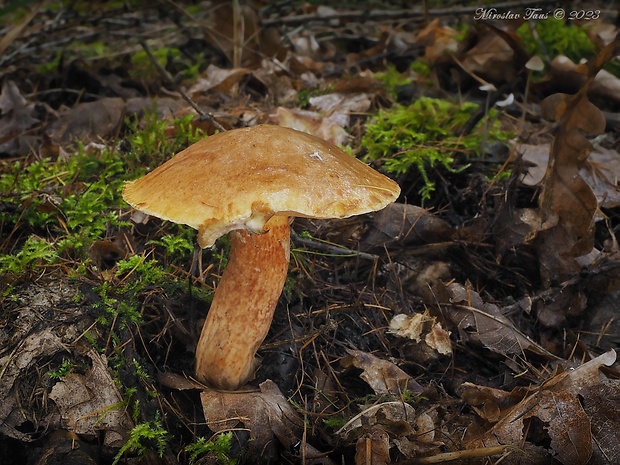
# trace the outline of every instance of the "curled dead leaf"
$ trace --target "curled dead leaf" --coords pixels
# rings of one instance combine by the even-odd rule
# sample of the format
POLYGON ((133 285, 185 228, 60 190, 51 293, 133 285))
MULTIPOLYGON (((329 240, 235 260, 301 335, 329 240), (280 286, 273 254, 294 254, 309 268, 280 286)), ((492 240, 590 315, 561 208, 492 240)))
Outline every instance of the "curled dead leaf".
POLYGON ((620 398, 620 383, 603 375, 600 368, 613 364, 616 358, 615 351, 610 351, 574 369, 562 372, 535 389, 523 389, 510 393, 472 385, 465 386, 461 395, 466 402, 472 403, 480 416, 493 423, 493 427, 479 436, 466 441, 468 449, 501 445, 521 446, 526 455, 507 457, 503 463, 514 464, 540 463, 536 457, 547 456, 567 465, 615 463, 620 456, 620 448, 616 441, 610 439, 619 435, 620 420, 611 420, 609 412, 617 411, 620 398), (494 406, 489 410, 488 405, 494 406))
POLYGON ((335 465, 330 459, 326 457, 311 445, 305 442, 298 443, 303 431, 303 422, 286 398, 274 382, 267 380, 259 385, 260 391, 225 391, 203 390, 200 394, 201 401, 207 425, 213 432, 223 432, 233 429, 241 422, 248 430, 252 439, 249 445, 254 453, 263 458, 271 453, 276 438, 285 448, 290 450, 299 445, 303 448, 302 454, 308 464, 322 463, 326 465, 335 465), (315 461, 320 457, 320 462, 315 461))
POLYGON ((352 440, 362 434, 360 431, 363 427, 379 427, 385 431, 389 431, 396 433, 396 437, 401 437, 414 433, 412 425, 416 417, 416 411, 410 404, 398 401, 390 401, 368 407, 352 418, 335 433, 347 440, 352 440))
POLYGON ((557 217, 557 221, 550 227, 539 231, 535 246, 540 260, 540 272, 544 287, 549 288, 552 284, 564 281, 580 269, 574 258, 587 254, 592 250, 594 242, 594 216, 597 210, 597 200, 591 188, 580 175, 580 171, 592 150, 592 145, 584 135, 594 135, 602 133, 605 128, 605 119, 601 111, 588 100, 589 91, 603 65, 612 59, 620 46, 620 38, 605 47, 593 58, 582 66, 578 71, 584 71, 586 78, 582 88, 574 95, 560 93, 549 96, 542 102, 541 111, 546 117, 559 122, 552 146, 548 165, 539 199, 539 209, 544 225, 548 217, 557 217))
POLYGON ((452 353, 452 345, 450 339, 450 332, 446 330, 442 327, 441 323, 436 321, 436 318, 426 312, 422 314, 417 313, 410 316, 403 314, 395 315, 390 322, 389 327, 389 331, 397 336, 407 338, 419 343, 423 341, 429 347, 442 355, 448 355, 452 353))
POLYGON ((401 396, 406 390, 418 393, 422 392, 423 388, 409 375, 393 363, 379 358, 371 354, 356 350, 346 350, 350 354, 341 360, 341 365, 347 368, 352 366, 363 370, 360 376, 363 380, 367 382, 376 394, 383 395, 401 396))
POLYGON ((134 425, 125 407, 125 403, 116 383, 108 370, 107 363, 104 357, 93 350, 89 350, 87 354, 92 362, 92 366, 85 374, 69 373, 54 385, 49 395, 60 411, 62 427, 77 434, 96 437, 103 432, 104 444, 111 447, 121 447, 129 438, 129 432, 134 425))
POLYGON ((500 308, 494 304, 484 302, 480 295, 468 286, 464 286, 458 283, 453 283, 448 286, 448 291, 450 295, 450 301, 453 305, 445 312, 446 317, 458 327, 459 333, 464 340, 469 340, 477 343, 496 353, 508 356, 519 355, 528 352, 541 356, 548 360, 559 360, 559 358, 549 352, 517 329, 509 319, 502 314, 500 308))

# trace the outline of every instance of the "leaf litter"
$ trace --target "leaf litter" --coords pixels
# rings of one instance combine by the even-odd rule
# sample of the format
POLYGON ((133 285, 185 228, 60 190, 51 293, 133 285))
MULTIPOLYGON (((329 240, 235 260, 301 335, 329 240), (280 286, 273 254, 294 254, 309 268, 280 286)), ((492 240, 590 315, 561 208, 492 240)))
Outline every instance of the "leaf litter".
MULTIPOLYGON (((43 4, 7 36, 0 106, 0 151, 3 158, 24 164, 0 167, 0 253, 3 319, 0 328, 0 462, 23 463, 26 447, 5 445, 3 437, 35 445, 29 460, 66 453, 67 438, 92 461, 92 445, 97 443, 104 463, 112 463, 126 444, 137 444, 138 457, 122 457, 128 463, 187 463, 191 444, 232 431, 235 441, 228 450, 242 463, 350 463, 355 465, 467 460, 473 463, 615 463, 618 458, 618 377, 615 351, 620 343, 615 307, 618 285, 616 128, 613 115, 618 80, 606 69, 618 53, 618 41, 602 21, 589 31, 600 50, 580 64, 561 56, 543 58, 547 72, 529 70, 518 24, 499 22, 469 29, 466 40, 440 10, 429 10, 430 22, 418 8, 399 10, 396 23, 388 6, 357 13, 334 7, 303 5, 276 9, 216 1, 213 10, 178 5, 163 16, 153 8, 102 11, 86 21, 81 37, 95 50, 97 38, 124 37, 124 41, 107 40, 101 59, 64 44, 63 33, 84 12, 68 8, 54 16, 43 4), (128 119, 135 118, 134 128, 146 128, 155 109, 164 135, 147 149, 154 160, 185 117, 191 130, 215 133, 214 120, 225 129, 268 122, 296 128, 350 148, 363 157, 362 137, 370 115, 397 102, 407 104, 428 93, 457 95, 484 108, 452 136, 463 136, 499 108, 502 123, 521 133, 505 153, 489 146, 473 157, 453 154, 468 171, 428 170, 438 188, 423 209, 414 193, 419 182, 411 172, 393 174, 408 195, 383 211, 361 218, 319 224, 305 218, 296 221, 289 283, 262 351, 262 366, 250 386, 239 392, 217 392, 191 380, 194 338, 226 259, 226 245, 181 261, 171 251, 192 250, 193 244, 161 239, 184 233, 148 218, 129 222, 131 212, 115 198, 101 196, 120 221, 109 221, 101 234, 65 247, 72 223, 61 199, 75 192, 88 195, 89 184, 52 173, 41 187, 20 183, 23 168, 34 170, 38 158, 52 165, 72 158, 83 147, 97 158, 112 146, 128 161, 140 145, 129 146, 128 119), (138 71, 139 59, 115 60, 141 51, 140 40, 166 52, 164 77, 152 65, 138 71), (168 266, 166 274, 191 284, 163 290, 162 281, 148 281, 140 253, 168 266), (161 417, 167 431, 162 443, 135 442, 136 425, 158 425, 161 417), (28 53, 37 62, 56 63, 23 79, 28 53), (525 81, 535 75, 526 102, 493 108, 495 101, 520 101, 525 81), (18 253, 22 244, 46 248, 31 263, 18 253), (492 163, 512 169, 504 179, 485 171, 492 163), (39 31, 45 21, 49 45, 43 47, 39 31), (486 84, 494 84, 494 95, 479 92, 486 84), (45 52, 57 47, 57 62, 45 52), (143 20, 136 40, 136 18, 143 20), (395 69, 399 83, 388 81, 395 69), (62 373, 66 359, 73 368, 62 373)), ((476 9, 446 7, 467 22, 476 9)), ((154 168, 142 158, 140 169, 154 168)), ((215 455, 205 450, 204 463, 215 455)), ((380 170, 385 159, 372 161, 380 170)))

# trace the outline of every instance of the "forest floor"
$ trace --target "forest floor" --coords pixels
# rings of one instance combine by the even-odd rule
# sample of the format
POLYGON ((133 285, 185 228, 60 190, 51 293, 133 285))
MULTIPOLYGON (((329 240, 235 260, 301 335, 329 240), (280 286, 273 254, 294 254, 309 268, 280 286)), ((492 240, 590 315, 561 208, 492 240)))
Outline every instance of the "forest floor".
MULTIPOLYGON (((615 355, 620 345, 620 248, 617 239, 620 222, 620 41, 617 37, 620 17, 611 2, 507 2, 483 7, 461 3, 369 1, 338 5, 324 2, 163 1, 100 2, 20 0, 0 6, 0 462, 4 464, 213 464, 274 463, 378 465, 431 463, 522 464, 620 464, 620 373, 615 355), (236 391, 215 389, 194 379, 195 349, 204 320, 229 256, 230 241, 224 236, 211 248, 198 248, 195 229, 141 213, 123 201, 123 185, 144 175, 191 144, 220 132, 260 124, 280 125, 307 132, 338 146, 398 183, 401 197, 381 211, 344 219, 296 218, 292 225, 290 269, 268 335, 258 351, 261 362, 253 380, 236 391)), ((250 149, 242 140, 234 151, 250 149)))

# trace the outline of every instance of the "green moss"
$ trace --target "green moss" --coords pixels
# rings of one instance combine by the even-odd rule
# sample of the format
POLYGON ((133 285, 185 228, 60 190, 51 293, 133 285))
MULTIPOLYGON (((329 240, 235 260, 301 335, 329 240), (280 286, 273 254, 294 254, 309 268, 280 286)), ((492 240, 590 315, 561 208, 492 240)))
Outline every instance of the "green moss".
POLYGON ((48 372, 49 377, 54 380, 59 380, 63 378, 73 371, 74 365, 70 360, 64 359, 60 366, 56 370, 48 372))
POLYGON ((46 241, 33 235, 28 237, 20 249, 16 253, 0 256, 0 274, 9 273, 16 275, 20 275, 28 270, 41 265, 46 265, 54 263, 58 258, 57 254, 52 245, 46 241))
POLYGON ((192 465, 196 463, 203 463, 203 461, 198 459, 204 456, 209 456, 214 458, 217 462, 210 460, 207 463, 216 463, 220 465, 235 465, 236 461, 231 456, 231 448, 233 436, 232 432, 225 432, 208 439, 201 437, 191 444, 187 445, 185 450, 189 455, 189 464, 192 465))
POLYGON ((417 75, 426 77, 430 76, 431 72, 431 68, 428 63, 424 60, 423 59, 419 59, 411 63, 410 67, 412 71, 416 73, 417 75))
POLYGON ((410 83, 410 79, 402 74, 392 65, 388 65, 385 71, 374 74, 382 83, 385 90, 393 97, 395 97, 397 92, 398 87, 410 83))
POLYGON ((517 34, 522 38, 524 47, 530 55, 539 55, 545 51, 551 59, 559 55, 564 55, 575 62, 579 62, 583 58, 588 58, 593 56, 596 51, 596 47, 589 37, 583 27, 552 19, 532 22, 527 21, 517 29, 517 34), (531 26, 535 27, 539 42, 534 36, 531 29, 531 26), (540 48, 541 44, 547 50, 541 51, 540 48))
MULTIPOLYGON (((124 153, 113 147, 101 152, 90 153, 81 148, 67 160, 41 159, 28 164, 22 161, 0 163, 0 197, 5 205, 14 206, 0 216, 0 231, 14 231, 15 248, 9 251, 0 250, 0 274, 9 273, 18 275, 35 266, 55 264, 62 259, 69 270, 85 272, 84 264, 89 261, 89 248, 94 241, 104 239, 112 232, 130 224, 118 215, 126 206, 121 196, 122 186, 125 181, 139 177, 148 169, 156 166, 190 144, 204 137, 202 132, 193 128, 190 117, 179 120, 174 123, 159 121, 153 116, 142 129, 136 121, 129 124, 130 132, 126 138, 131 151, 124 153)), ((188 232, 177 239, 161 239, 161 245, 172 253, 183 250, 186 257, 190 252, 188 232)))
POLYGON ((469 135, 463 136, 458 135, 461 128, 479 108, 476 104, 466 103, 459 105, 445 100, 422 97, 409 106, 397 105, 392 108, 380 111, 366 126, 366 132, 362 140, 362 146, 367 150, 366 161, 379 161, 386 172, 395 175, 401 175, 415 169, 423 179, 423 185, 419 192, 422 202, 430 198, 435 188, 435 184, 430 174, 431 170, 441 167, 453 173, 462 171, 468 167, 467 160, 470 156, 479 155, 483 140, 507 140, 510 134, 501 131, 496 112, 492 110, 485 134, 482 124, 469 135))
MULTIPOLYGON (((182 79, 195 79, 199 76, 199 72, 205 63, 201 60, 193 62, 177 48, 162 48, 152 51, 152 55, 160 66, 175 75, 180 72, 182 79)), ((132 55, 131 60, 131 65, 129 69, 129 73, 131 78, 138 81, 150 81, 159 76, 159 72, 145 50, 141 50, 132 55)))
POLYGON ((170 438, 167 430, 163 426, 160 419, 156 419, 144 422, 137 425, 130 431, 130 437, 126 443, 121 447, 114 460, 112 465, 116 465, 127 452, 131 453, 143 458, 148 450, 155 450, 161 458, 170 438))

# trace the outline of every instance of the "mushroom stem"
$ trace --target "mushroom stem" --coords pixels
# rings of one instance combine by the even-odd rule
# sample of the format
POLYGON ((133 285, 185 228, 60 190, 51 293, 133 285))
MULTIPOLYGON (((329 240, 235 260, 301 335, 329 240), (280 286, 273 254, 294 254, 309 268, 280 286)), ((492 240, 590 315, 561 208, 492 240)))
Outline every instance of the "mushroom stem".
POLYGON ((273 216, 265 225, 266 232, 262 234, 251 234, 242 229, 229 232, 231 247, 228 264, 222 276, 203 327, 196 351, 196 363, 195 374, 197 379, 216 388, 234 390, 251 380, 258 365, 255 354, 268 332, 276 306, 284 285, 288 269, 290 250, 290 226, 288 216, 273 216))

